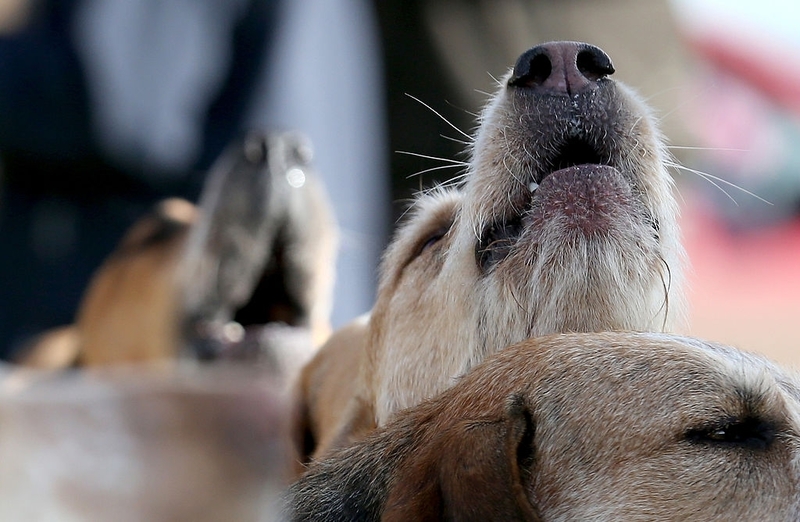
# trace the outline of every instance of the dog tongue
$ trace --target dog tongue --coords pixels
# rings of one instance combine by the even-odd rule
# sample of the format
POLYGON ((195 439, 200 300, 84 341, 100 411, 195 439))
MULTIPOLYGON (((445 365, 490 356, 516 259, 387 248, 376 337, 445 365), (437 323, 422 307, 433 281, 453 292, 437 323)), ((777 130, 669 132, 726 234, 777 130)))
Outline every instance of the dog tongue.
POLYGON ((618 214, 630 211, 633 199, 631 185, 617 169, 606 165, 584 164, 561 169, 546 176, 537 187, 531 186, 534 190, 531 211, 531 217, 536 221, 541 221, 543 225, 556 218, 568 227, 582 230, 586 234, 601 233, 610 229, 618 220, 618 214))

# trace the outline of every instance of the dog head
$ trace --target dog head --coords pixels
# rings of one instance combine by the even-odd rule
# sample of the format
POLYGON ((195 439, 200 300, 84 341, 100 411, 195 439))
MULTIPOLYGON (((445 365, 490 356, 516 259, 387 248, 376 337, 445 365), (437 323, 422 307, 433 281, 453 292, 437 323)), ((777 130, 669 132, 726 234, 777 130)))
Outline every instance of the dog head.
POLYGON ((383 259, 378 295, 367 332, 370 359, 365 373, 377 423, 382 425, 393 411, 412 405, 450 386, 453 378, 494 352, 528 337, 568 331, 588 332, 610 330, 667 330, 677 321, 682 307, 680 296, 681 253, 671 179, 666 170, 662 142, 648 110, 629 89, 608 77, 614 70, 608 57, 598 48, 570 41, 540 45, 524 53, 483 112, 471 152, 472 157, 463 185, 421 194, 383 259))
POLYGON ((397 414, 387 425, 354 446, 338 450, 317 463, 289 490, 289 507, 294 520, 336 520, 350 516, 365 520, 795 520, 800 516, 800 381, 762 358, 719 345, 666 334, 610 333, 566 334, 525 341, 488 358, 440 396, 397 414))
POLYGON ((225 326, 232 320, 244 327, 279 323, 294 327, 310 328, 316 345, 321 344, 330 333, 329 318, 335 246, 335 226, 325 193, 313 168, 311 144, 302 134, 294 132, 251 133, 230 145, 211 170, 198 205, 200 218, 190 231, 178 272, 182 288, 186 336, 194 349, 203 357, 247 357, 248 344, 257 352, 259 342, 232 343, 225 339, 225 326))

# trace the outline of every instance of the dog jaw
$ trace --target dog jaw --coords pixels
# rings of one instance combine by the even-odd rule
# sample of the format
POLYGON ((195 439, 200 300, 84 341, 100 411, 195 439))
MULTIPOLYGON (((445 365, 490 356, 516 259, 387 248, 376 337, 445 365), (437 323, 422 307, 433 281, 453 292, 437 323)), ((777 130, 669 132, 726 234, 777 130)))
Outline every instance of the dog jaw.
POLYGON ((683 305, 680 294, 682 257, 672 181, 665 167, 661 139, 646 108, 629 89, 606 78, 588 93, 571 96, 534 95, 509 84, 510 74, 482 115, 466 183, 458 190, 435 191, 420 197, 407 226, 400 230, 384 261, 382 282, 372 320, 370 377, 377 424, 382 425, 395 410, 412 405, 452 385, 453 380, 488 355, 525 338, 560 332, 588 332, 610 330, 665 331, 681 321, 683 305), (422 252, 419 243, 429 241, 430 230, 439 234, 434 243, 422 252))

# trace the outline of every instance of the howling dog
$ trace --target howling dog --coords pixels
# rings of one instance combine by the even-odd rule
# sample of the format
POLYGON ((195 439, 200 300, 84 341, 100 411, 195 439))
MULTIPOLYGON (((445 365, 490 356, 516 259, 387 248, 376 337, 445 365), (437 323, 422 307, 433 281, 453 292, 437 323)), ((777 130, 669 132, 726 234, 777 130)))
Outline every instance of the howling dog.
POLYGON ((677 210, 663 142, 648 109, 629 88, 609 78, 614 71, 610 58, 599 48, 578 42, 553 42, 534 47, 522 54, 482 113, 465 179, 457 186, 434 189, 419 196, 387 250, 382 263, 376 303, 370 313, 335 333, 303 370, 297 387, 299 399, 292 435, 302 463, 359 438, 377 426, 384 425, 394 413, 450 388, 457 378, 486 357, 524 339, 560 332, 592 332, 612 330, 655 331, 670 330, 682 317, 681 275, 683 254, 676 220, 677 210))
POLYGON ((211 170, 197 205, 175 198, 165 200, 135 223, 93 276, 78 309, 75 324, 46 333, 18 358, 18 362, 32 367, 56 368, 75 365, 86 367, 173 360, 185 355, 207 359, 259 359, 280 370, 294 359, 303 360, 327 338, 336 238, 335 223, 324 190, 312 169, 310 143, 299 132, 251 132, 228 147, 211 170))

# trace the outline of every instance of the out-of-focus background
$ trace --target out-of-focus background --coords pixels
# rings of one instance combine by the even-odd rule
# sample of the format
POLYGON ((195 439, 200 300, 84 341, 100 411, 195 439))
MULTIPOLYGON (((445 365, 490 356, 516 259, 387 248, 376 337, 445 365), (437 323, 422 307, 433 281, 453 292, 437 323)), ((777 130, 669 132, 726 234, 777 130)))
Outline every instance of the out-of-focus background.
POLYGON ((687 164, 703 173, 696 176, 689 173, 679 176, 684 209, 683 228, 692 269, 689 279, 690 302, 689 331, 693 334, 766 354, 777 360, 797 366, 800 362, 800 331, 796 326, 800 318, 800 111, 800 61, 796 58, 800 45, 800 6, 793 2, 772 0, 761 1, 677 0, 673 3, 683 40, 693 59, 687 91, 679 111, 693 134, 693 142, 685 144, 699 148, 687 164))

